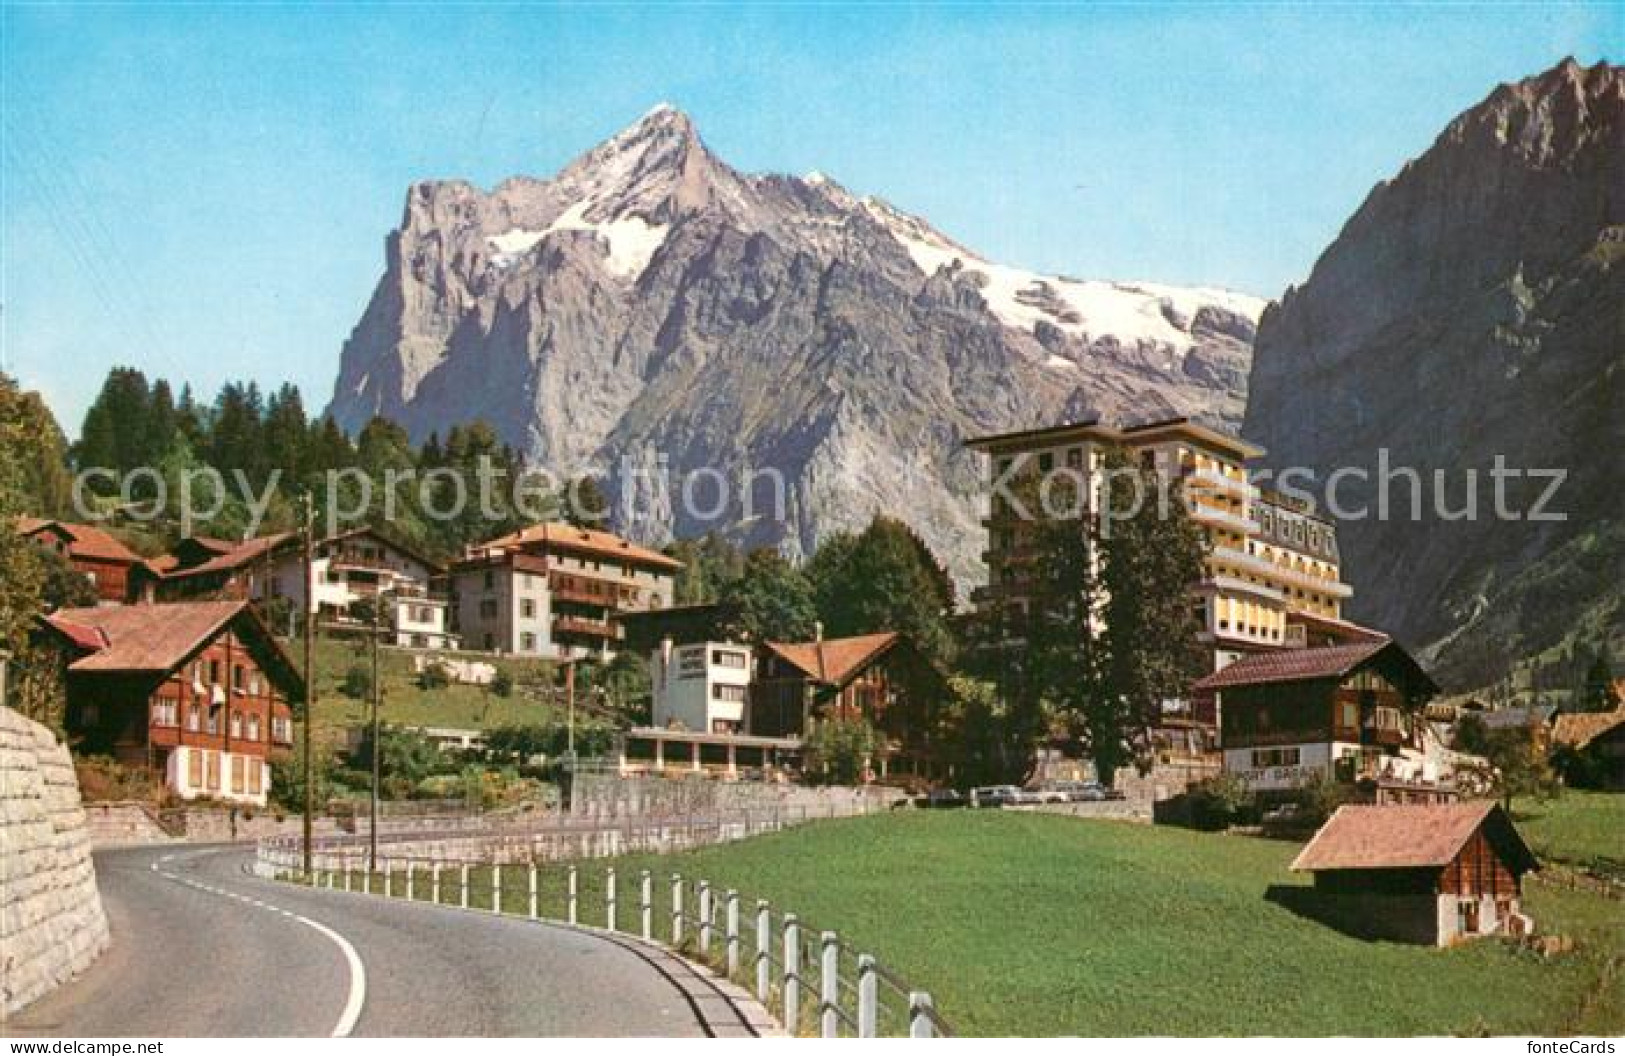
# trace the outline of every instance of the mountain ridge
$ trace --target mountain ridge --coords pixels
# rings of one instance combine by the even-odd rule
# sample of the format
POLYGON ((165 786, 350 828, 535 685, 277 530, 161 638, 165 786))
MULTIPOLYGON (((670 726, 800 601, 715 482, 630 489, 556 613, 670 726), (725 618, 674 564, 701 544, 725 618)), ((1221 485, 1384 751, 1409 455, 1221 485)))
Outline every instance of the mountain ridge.
POLYGON ((419 181, 409 189, 401 223, 387 239, 385 273, 343 351, 330 413, 352 433, 375 414, 395 419, 417 439, 457 421, 483 417, 533 462, 567 475, 590 471, 605 478, 623 513, 618 526, 648 543, 719 527, 750 544, 777 545, 803 556, 832 531, 857 527, 879 510, 904 511, 964 584, 980 578, 976 466, 959 444, 969 435, 1089 415, 1128 421, 1183 413, 1233 429, 1241 420, 1251 339, 1262 300, 1226 291, 1057 277, 995 263, 875 196, 856 196, 829 177, 741 174, 710 153, 688 116, 665 104, 566 165, 552 178, 510 177, 487 193, 463 181, 419 181), (785 519, 694 518, 642 475, 663 456, 676 476, 710 466, 731 477, 755 466, 785 474, 785 519))
MULTIPOLYGON (((1342 466, 1373 467, 1377 449, 1388 448, 1391 463, 1446 475, 1450 511, 1463 503, 1468 469, 1486 475, 1498 455, 1513 469, 1562 468, 1569 476, 1559 495, 1566 522, 1449 521, 1432 512, 1420 520, 1345 522, 1339 536, 1356 591, 1350 613, 1422 646, 1446 682, 1462 688, 1500 679, 1514 658, 1544 649, 1579 627, 1618 620, 1625 563, 1618 498, 1625 483, 1617 455, 1625 442, 1625 219, 1625 67, 1566 61, 1541 74, 1499 87, 1448 124, 1427 150, 1375 187, 1316 262, 1308 278, 1264 311, 1257 333, 1244 435, 1275 453, 1315 471, 1322 481, 1342 466)), ((1545 486, 1527 478, 1509 490, 1512 502, 1527 512, 1545 486)), ((1373 488, 1356 483, 1345 490, 1350 508, 1370 503, 1373 488)))

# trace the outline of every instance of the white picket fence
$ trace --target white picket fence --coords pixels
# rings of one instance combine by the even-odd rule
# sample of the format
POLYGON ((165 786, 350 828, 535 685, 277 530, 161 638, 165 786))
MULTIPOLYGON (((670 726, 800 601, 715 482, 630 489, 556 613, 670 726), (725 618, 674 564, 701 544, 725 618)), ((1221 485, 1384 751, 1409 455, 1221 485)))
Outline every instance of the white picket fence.
POLYGON ((566 923, 629 935, 670 949, 749 989, 790 1033, 825 1037, 940 1037, 954 1033, 926 992, 915 990, 869 955, 842 941, 837 932, 816 930, 792 913, 777 912, 766 900, 747 901, 736 889, 716 890, 709 882, 675 873, 658 886, 650 869, 629 878, 618 876, 614 865, 486 864, 468 860, 380 853, 373 869, 350 847, 313 850, 312 876, 302 876, 303 852, 299 844, 281 839, 262 842, 257 849, 261 871, 277 878, 326 888, 566 923))

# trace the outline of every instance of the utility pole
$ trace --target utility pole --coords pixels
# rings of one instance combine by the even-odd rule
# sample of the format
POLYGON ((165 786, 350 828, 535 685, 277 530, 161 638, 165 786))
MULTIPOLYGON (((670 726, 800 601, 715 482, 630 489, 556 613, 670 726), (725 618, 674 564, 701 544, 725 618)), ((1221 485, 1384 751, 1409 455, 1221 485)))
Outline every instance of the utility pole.
POLYGON ((565 661, 566 677, 566 689, 568 713, 567 730, 567 753, 573 765, 575 754, 575 658, 570 658, 565 661))
POLYGON ((371 771, 369 849, 369 872, 376 871, 381 749, 379 710, 381 690, 379 678, 379 646, 382 633, 382 612, 385 598, 381 592, 375 596, 373 630, 371 638, 371 771))
POLYGON ((304 607, 303 648, 303 675, 305 686, 305 711, 302 729, 302 749, 304 785, 302 829, 303 843, 303 873, 307 883, 313 883, 313 831, 314 785, 312 737, 316 692, 313 669, 314 641, 314 618, 312 612, 314 596, 313 548, 314 513, 311 493, 307 489, 302 496, 303 516, 303 589, 300 600, 304 607))

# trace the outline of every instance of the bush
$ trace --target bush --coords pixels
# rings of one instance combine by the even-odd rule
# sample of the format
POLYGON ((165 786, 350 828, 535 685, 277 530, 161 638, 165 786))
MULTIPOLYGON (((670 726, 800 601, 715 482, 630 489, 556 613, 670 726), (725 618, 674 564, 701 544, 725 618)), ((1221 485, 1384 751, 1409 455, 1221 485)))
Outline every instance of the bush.
POLYGON ((444 689, 450 686, 452 681, 450 673, 443 664, 436 662, 426 665, 418 677, 418 684, 422 690, 433 690, 444 689))
POLYGON ((511 696, 515 687, 513 676, 507 670, 498 670, 490 684, 491 691, 499 697, 506 698, 511 696))
POLYGON ((145 767, 128 767, 108 757, 95 756, 77 760, 75 766, 81 797, 86 802, 135 801, 158 803, 164 798, 161 783, 145 767))
POLYGON ((860 719, 836 719, 817 722, 805 743, 806 773, 819 784, 853 785, 861 781, 879 742, 878 734, 872 726, 860 719))
POLYGON ((1189 793, 1193 814, 1193 825, 1203 829, 1222 829, 1253 806, 1253 795, 1247 783, 1236 774, 1222 773, 1190 787, 1189 793))
POLYGON ((355 665, 348 669, 341 684, 340 689, 343 694, 354 699, 363 700, 371 697, 373 686, 373 682, 370 669, 361 665, 355 665))

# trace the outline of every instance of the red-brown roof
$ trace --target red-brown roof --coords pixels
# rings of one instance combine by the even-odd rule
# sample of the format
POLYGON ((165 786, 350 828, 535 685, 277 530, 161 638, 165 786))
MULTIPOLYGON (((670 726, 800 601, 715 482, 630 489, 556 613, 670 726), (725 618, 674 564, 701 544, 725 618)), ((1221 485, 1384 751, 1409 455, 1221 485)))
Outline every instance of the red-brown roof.
POLYGON ((1502 809, 1492 801, 1462 803, 1382 806, 1348 805, 1340 807, 1297 856, 1290 869, 1297 871, 1345 870, 1442 867, 1455 859, 1469 839, 1482 827, 1489 826, 1487 836, 1498 844, 1503 854, 1527 868, 1538 868, 1537 862, 1502 809))
POLYGON ((69 541, 68 552, 71 557, 134 565, 142 559, 124 544, 105 530, 94 526, 63 521, 24 517, 18 519, 16 531, 21 536, 30 537, 46 529, 57 530, 69 541))
POLYGON ((899 639, 896 631, 803 643, 765 642, 765 647, 820 683, 839 686, 844 684, 857 674, 877 656, 892 646, 899 639))
POLYGON ((1290 682, 1343 677, 1391 644, 1386 637, 1376 640, 1318 648, 1292 649, 1247 655, 1196 682, 1192 688, 1198 690, 1221 689, 1239 686, 1281 682, 1290 682))
POLYGON ((1554 743, 1565 744, 1577 749, 1583 749, 1592 741, 1617 727, 1625 724, 1625 707, 1607 712, 1577 713, 1558 713, 1550 736, 1554 743))
POLYGON ((87 632, 94 632, 105 645, 70 665, 74 671, 137 672, 169 671, 183 663, 187 656, 216 635, 218 631, 249 606, 245 601, 215 601, 144 605, 113 605, 61 610, 47 617, 45 621, 78 643, 88 642, 87 632))
MULTIPOLYGON (((267 536, 248 539, 229 550, 199 564, 181 569, 171 569, 164 572, 166 579, 180 579, 220 572, 233 571, 263 557, 268 553, 295 538, 295 534, 286 532, 267 536)), ((215 549, 214 540, 203 542, 206 549, 215 549)))
POLYGON ((597 556, 645 564, 673 570, 683 567, 681 562, 651 549, 640 546, 612 533, 555 522, 549 522, 529 526, 517 532, 484 542, 470 549, 469 558, 486 557, 490 552, 524 547, 555 548, 593 554, 597 556))

